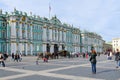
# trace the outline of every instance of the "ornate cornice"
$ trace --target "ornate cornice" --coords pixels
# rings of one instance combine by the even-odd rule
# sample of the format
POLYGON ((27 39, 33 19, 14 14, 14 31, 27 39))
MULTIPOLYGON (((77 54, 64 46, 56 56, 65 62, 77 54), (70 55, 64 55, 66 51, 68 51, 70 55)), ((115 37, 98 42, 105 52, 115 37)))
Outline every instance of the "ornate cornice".
POLYGON ((43 28, 47 28, 47 26, 43 26, 43 28))
POLYGON ((10 22, 15 23, 13 22, 17 22, 17 20, 10 20, 10 22))
POLYGON ((22 24, 24 22, 21 21, 18 23, 22 24))
POLYGON ((49 27, 49 29, 52 29, 52 27, 49 27))
POLYGON ((30 24, 31 27, 33 24, 30 24))

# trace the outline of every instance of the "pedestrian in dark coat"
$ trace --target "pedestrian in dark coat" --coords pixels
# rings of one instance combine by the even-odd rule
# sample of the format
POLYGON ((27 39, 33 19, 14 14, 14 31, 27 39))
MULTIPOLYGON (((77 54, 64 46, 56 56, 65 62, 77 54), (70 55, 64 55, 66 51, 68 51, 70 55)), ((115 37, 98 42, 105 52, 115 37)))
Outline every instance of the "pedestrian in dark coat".
POLYGON ((4 58, 3 54, 1 52, 0 54, 0 65, 2 62, 2 66, 5 67, 4 58))
POLYGON ((117 52, 115 54, 115 59, 117 66, 116 67, 117 69, 120 65, 120 53, 118 49, 116 50, 117 52))
POLYGON ((13 61, 15 58, 15 56, 13 52, 11 56, 12 58, 13 61))
POLYGON ((95 50, 93 50, 92 49, 91 54, 90 60, 92 68, 92 73, 95 74, 96 74, 96 64, 97 62, 96 57, 97 55, 95 50))

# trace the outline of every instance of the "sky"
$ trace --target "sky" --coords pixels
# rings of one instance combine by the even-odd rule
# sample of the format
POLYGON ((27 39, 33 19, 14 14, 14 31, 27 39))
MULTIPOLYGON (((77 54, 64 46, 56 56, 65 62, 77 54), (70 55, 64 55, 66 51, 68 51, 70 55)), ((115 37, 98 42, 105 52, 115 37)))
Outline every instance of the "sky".
POLYGON ((45 17, 49 18, 49 14, 50 14, 50 18, 56 15, 59 20, 63 23, 66 23, 74 26, 75 27, 80 28, 80 30, 86 30, 92 32, 94 32, 102 36, 103 40, 104 40, 107 42, 111 41, 114 38, 120 38, 120 5, 120 0, 0 0, 0 9, 2 9, 4 13, 5 12, 12 12, 14 9, 15 8, 20 11, 26 12, 26 13, 30 14, 31 11, 33 15, 38 15, 41 17, 45 17), (51 7, 51 11, 50 9, 49 7, 51 7))

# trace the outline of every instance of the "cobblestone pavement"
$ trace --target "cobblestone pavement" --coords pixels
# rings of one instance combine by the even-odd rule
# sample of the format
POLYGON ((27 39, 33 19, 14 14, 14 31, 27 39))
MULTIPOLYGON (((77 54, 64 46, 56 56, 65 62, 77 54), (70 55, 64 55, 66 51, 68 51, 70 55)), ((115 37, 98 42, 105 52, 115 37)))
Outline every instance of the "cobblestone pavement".
POLYGON ((36 57, 23 57, 23 58, 22 62, 15 62, 10 59, 10 58, 4 63, 6 63, 6 67, 0 67, 0 80, 120 80, 120 68, 116 69, 116 65, 114 59, 112 60, 107 60, 106 56, 105 55, 101 55, 103 56, 97 57, 97 72, 96 74, 92 74, 91 71, 91 65, 89 61, 89 57, 88 59, 83 59, 82 57, 76 58, 66 59, 68 58, 59 59, 49 60, 49 62, 47 63, 45 63, 41 60, 39 60, 39 64, 37 66, 36 63, 36 57))

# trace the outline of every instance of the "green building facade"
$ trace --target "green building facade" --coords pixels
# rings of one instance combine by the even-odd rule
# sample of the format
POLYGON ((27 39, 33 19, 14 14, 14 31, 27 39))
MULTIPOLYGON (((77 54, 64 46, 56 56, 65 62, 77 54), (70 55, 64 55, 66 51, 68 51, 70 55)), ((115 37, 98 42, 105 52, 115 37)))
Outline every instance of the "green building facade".
POLYGON ((55 16, 50 19, 49 19, 45 17, 41 17, 34 15, 30 14, 29 16, 27 13, 19 11, 15 9, 14 10, 14 11, 10 13, 6 12, 7 13, 2 13, 2 10, 0 10, 0 52, 11 54, 14 53, 19 53, 28 55, 29 54, 31 55, 36 54, 40 52, 49 52, 51 53, 56 52, 62 50, 66 50, 70 52, 82 52, 82 43, 81 32, 79 28, 76 28, 71 25, 64 23, 63 23, 55 16))

